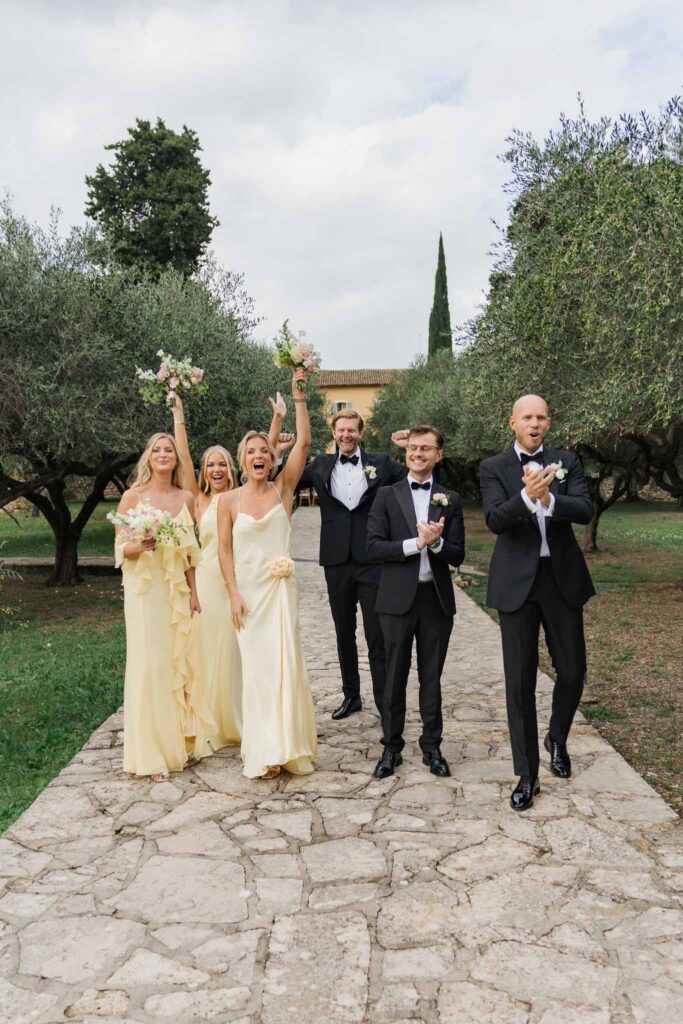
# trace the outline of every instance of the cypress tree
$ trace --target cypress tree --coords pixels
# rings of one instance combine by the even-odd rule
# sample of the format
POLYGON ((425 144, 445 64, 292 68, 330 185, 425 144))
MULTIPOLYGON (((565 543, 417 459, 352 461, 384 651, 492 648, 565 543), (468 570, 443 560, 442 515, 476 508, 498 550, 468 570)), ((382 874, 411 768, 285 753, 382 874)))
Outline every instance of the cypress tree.
POLYGON ((441 349, 452 350, 452 336, 449 306, 445 257, 442 236, 440 232, 434 298, 429 323, 428 357, 432 356, 441 349))

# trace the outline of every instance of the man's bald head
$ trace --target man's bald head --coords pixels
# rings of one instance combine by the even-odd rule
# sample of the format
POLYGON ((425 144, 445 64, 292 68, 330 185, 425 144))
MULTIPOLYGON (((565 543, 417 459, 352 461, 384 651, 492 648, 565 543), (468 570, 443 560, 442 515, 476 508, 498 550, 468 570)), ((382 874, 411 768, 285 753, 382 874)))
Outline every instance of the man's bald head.
POLYGON ((530 454, 534 453, 543 443, 551 422, 546 401, 538 395, 529 394, 518 398, 513 407, 509 422, 519 446, 530 454))

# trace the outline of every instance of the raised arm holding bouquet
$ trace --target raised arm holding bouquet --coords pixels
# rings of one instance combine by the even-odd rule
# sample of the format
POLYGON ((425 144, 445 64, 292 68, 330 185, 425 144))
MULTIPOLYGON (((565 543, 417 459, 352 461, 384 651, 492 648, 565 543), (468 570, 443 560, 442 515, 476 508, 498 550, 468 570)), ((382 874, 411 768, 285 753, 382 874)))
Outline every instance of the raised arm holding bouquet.
POLYGON ((242 659, 243 683, 243 730, 241 754, 247 778, 274 778, 283 768, 298 775, 312 772, 317 743, 313 704, 300 641, 298 615, 298 590, 289 549, 291 512, 294 490, 302 474, 310 444, 310 424, 305 399, 298 385, 305 383, 306 371, 302 366, 292 374, 292 393, 296 411, 296 441, 283 472, 272 482, 269 478, 276 461, 276 453, 267 435, 250 430, 241 441, 237 454, 244 486, 221 496, 218 510, 220 564, 228 591, 242 659))

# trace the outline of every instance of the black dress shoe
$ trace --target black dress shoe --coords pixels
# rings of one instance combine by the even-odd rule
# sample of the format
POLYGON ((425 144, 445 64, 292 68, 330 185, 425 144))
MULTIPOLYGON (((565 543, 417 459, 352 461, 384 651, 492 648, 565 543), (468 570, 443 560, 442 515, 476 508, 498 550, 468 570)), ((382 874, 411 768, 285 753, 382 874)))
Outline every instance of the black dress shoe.
POLYGON ((403 760, 401 753, 399 753, 385 749, 384 753, 377 763, 373 772, 374 779, 382 779, 394 775, 394 769, 402 764, 403 760))
POLYGON ((521 811, 530 808, 533 804, 533 799, 540 791, 540 786, 536 777, 525 776, 521 776, 517 785, 513 791, 510 798, 510 804, 513 809, 517 811, 521 811))
POLYGON ((345 718, 352 713, 362 711, 362 703, 360 698, 351 698, 345 697, 342 702, 342 703, 331 715, 332 719, 337 720, 345 718))
POLYGON ((430 772, 436 776, 443 777, 449 777, 451 773, 447 760, 443 756, 439 748, 436 748, 430 751, 423 752, 423 764, 428 765, 430 772))
POLYGON ((555 741, 551 738, 550 733, 547 733, 544 740, 545 749, 550 753, 550 769, 556 776, 565 779, 571 778, 571 762, 565 745, 555 741))

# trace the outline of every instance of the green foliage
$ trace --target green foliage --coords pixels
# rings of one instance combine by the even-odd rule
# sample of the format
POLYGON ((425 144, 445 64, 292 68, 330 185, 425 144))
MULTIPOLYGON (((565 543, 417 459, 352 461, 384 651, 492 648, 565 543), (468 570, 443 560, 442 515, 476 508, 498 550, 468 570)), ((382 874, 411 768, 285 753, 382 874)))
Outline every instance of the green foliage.
POLYGON ((429 323, 428 353, 430 358, 442 350, 452 351, 452 336, 450 315, 448 299, 448 292, 445 257, 442 235, 440 233, 439 240, 438 255, 433 304, 430 316, 429 323))
POLYGON ((186 276, 194 272, 218 221, 210 215, 208 199, 209 175, 200 162, 198 154, 201 148, 196 133, 184 126, 181 134, 170 130, 159 117, 155 125, 140 119, 128 131, 128 138, 104 147, 115 154, 113 164, 109 169, 99 164, 94 175, 85 178, 89 193, 85 213, 98 224, 116 259, 123 264, 149 274, 155 274, 165 267, 172 267, 186 276))

